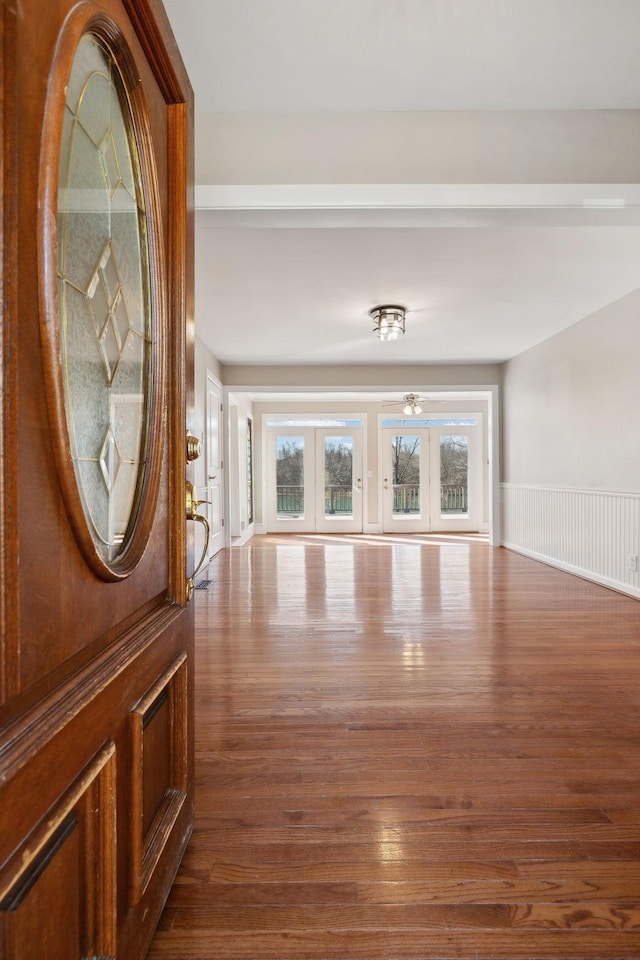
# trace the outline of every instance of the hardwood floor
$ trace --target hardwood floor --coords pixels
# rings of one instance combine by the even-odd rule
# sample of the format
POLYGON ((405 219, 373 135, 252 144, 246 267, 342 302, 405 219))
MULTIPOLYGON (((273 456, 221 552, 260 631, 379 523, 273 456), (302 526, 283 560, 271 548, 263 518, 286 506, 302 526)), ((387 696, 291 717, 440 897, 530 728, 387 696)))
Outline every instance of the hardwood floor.
POLYGON ((150 960, 424 960, 463 958, 619 960, 640 957, 640 603, 471 537, 255 537, 248 545, 221 552, 209 569, 210 589, 197 592, 197 760, 196 829, 148 956, 150 960))

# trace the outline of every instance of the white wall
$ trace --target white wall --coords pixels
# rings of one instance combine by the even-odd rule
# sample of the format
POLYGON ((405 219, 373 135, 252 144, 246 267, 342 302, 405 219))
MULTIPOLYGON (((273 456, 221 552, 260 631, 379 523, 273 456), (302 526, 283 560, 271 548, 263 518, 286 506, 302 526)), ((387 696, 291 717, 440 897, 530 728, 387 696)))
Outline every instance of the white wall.
POLYGON ((301 366, 255 365, 222 365, 222 377, 225 385, 238 387, 249 386, 253 389, 266 388, 297 388, 302 392, 312 387, 328 390, 333 387, 341 392, 361 388, 368 391, 387 387, 401 393, 407 390, 424 390, 447 387, 460 391, 473 387, 484 387, 501 382, 502 366, 498 364, 409 364, 313 365, 301 366))
POLYGON ((365 183, 636 183, 640 147, 640 112, 632 110, 609 110, 445 111, 395 111, 360 113, 199 114, 196 134, 197 184, 365 183))
POLYGON ((504 544, 640 597, 639 574, 630 569, 630 557, 637 557, 640 547, 640 437, 638 409, 640 394, 640 289, 506 363, 503 374, 503 509, 504 544))

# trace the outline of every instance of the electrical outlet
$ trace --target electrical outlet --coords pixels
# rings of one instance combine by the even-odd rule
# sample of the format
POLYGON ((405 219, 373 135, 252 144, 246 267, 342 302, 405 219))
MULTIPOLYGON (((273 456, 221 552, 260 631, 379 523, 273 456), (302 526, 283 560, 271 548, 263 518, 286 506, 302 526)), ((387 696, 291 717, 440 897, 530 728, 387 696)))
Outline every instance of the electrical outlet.
POLYGON ((638 555, 628 554, 628 566, 630 571, 634 572, 638 571, 638 555))

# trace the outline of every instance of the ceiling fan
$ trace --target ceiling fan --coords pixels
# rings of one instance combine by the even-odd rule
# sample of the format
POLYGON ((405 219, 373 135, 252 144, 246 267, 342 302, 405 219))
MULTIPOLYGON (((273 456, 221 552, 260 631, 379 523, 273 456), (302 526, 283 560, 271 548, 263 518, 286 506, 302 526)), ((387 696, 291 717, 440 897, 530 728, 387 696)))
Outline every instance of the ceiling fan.
POLYGON ((402 405, 404 414, 408 416, 420 414, 422 410, 421 404, 429 400, 429 398, 418 395, 414 393, 408 393, 403 396, 401 400, 384 402, 384 406, 397 406, 402 405))

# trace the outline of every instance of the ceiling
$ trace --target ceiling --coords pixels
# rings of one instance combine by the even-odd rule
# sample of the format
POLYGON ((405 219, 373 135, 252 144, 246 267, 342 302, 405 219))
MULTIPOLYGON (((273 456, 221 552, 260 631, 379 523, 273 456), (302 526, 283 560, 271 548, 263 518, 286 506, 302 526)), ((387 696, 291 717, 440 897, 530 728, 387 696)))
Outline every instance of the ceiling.
POLYGON ((164 0, 193 83, 199 112, 387 111, 537 109, 632 109, 640 107, 637 58, 640 29, 640 4, 633 0, 346 0, 164 0))
MULTIPOLYGON (((312 130, 338 117, 343 131, 405 121, 415 111, 640 110, 640 4, 635 0, 319 0, 163 0, 195 90, 197 171, 213 169, 205 152, 228 149, 223 138, 197 133, 204 130, 244 131, 243 150, 254 154, 257 173, 252 181, 221 177, 198 174, 196 234, 196 322, 199 333, 222 364, 410 364, 502 362, 640 287, 640 190, 632 185, 535 185, 525 194, 503 185, 465 184, 452 194, 450 185, 402 183, 400 149, 396 182, 391 155, 386 183, 309 181, 302 163, 277 181, 272 162, 268 181, 259 179, 260 165, 312 130), (384 345, 372 333, 367 311, 377 303, 400 303, 408 307, 406 337, 384 345), (264 136, 265 126, 286 132, 275 146, 264 136)), ((342 143, 326 138, 322 146, 327 158, 342 143)))

